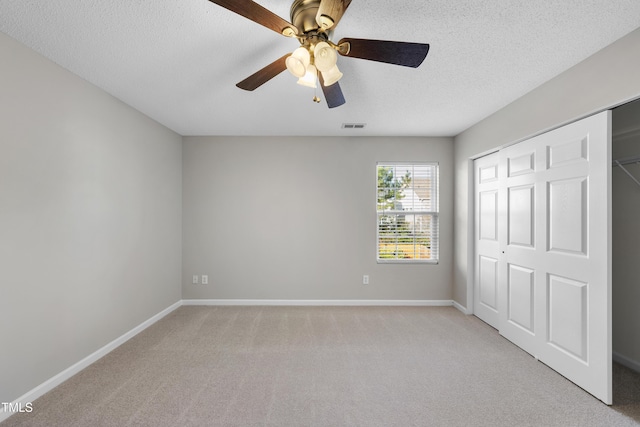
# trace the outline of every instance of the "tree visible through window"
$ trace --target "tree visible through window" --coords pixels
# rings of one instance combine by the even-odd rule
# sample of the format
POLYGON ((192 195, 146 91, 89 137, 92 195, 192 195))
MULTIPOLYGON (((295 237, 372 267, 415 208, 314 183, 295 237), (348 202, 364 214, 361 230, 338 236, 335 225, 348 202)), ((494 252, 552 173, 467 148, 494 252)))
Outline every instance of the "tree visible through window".
POLYGON ((377 259, 381 262, 438 262, 438 165, 434 163, 417 164, 386 163, 377 165, 377 259))

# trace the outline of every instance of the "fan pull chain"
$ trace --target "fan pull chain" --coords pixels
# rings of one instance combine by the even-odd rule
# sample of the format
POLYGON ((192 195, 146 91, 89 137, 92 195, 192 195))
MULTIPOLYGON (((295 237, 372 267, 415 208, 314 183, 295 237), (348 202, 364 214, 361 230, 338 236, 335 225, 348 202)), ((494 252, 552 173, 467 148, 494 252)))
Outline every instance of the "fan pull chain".
POLYGON ((317 69, 316 72, 316 85, 314 89, 314 94, 313 101, 316 103, 320 103, 321 101, 321 99, 316 95, 318 95, 317 90, 317 86, 319 82, 317 69))

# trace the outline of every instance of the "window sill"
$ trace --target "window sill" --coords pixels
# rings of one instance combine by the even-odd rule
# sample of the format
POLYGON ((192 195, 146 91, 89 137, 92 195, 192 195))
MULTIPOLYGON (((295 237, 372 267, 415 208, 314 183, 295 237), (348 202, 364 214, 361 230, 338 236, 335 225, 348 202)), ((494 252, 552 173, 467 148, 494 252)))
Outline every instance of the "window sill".
POLYGON ((377 259, 377 263, 380 264, 430 264, 435 265, 439 264, 439 260, 412 260, 392 259, 377 259))

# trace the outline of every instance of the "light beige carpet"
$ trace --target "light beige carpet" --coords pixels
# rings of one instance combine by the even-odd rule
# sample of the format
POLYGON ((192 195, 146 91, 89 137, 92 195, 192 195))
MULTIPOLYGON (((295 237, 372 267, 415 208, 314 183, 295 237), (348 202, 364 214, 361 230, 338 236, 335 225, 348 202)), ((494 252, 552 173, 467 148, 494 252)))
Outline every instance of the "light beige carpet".
POLYGON ((608 407, 499 336, 496 331, 474 317, 466 316, 453 308, 395 307, 182 307, 35 402, 33 413, 12 415, 2 426, 413 426, 632 426, 640 420, 640 376, 619 366, 615 366, 614 407, 608 407))

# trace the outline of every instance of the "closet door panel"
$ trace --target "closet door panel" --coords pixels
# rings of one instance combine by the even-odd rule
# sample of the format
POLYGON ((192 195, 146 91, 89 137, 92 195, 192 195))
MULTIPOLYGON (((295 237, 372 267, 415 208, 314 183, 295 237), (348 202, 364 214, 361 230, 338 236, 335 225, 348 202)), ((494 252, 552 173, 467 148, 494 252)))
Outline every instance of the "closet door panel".
POLYGON ((508 221, 508 244, 533 248, 535 245, 535 237, 534 233, 535 227, 535 223, 534 219, 535 213, 535 200, 534 202, 535 189, 535 185, 527 184, 529 185, 509 187, 507 197, 508 221))
POLYGON ((574 356, 584 363, 588 363, 587 354, 587 343, 588 337, 587 332, 588 319, 587 315, 588 305, 588 283, 573 280, 551 274, 548 274, 548 295, 549 307, 547 315, 548 331, 547 343, 560 351, 574 356))
POLYGON ((479 281, 480 285, 479 290, 479 301, 481 305, 496 312, 498 308, 498 259, 480 255, 478 259, 479 261, 479 281))
POLYGON ((499 330, 501 334, 543 362, 606 403, 611 403, 611 248, 610 176, 611 172, 610 138, 610 112, 605 112, 501 150, 501 166, 507 170, 499 189, 499 212, 504 205, 506 217, 498 222, 499 231, 504 220, 507 229, 499 238, 504 255, 498 266, 498 277, 505 271, 506 281, 499 280, 499 330))
POLYGON ((536 297, 538 290, 536 283, 539 277, 540 261, 539 246, 540 240, 537 234, 539 218, 537 213, 540 191, 536 178, 538 170, 545 166, 539 163, 544 156, 534 142, 526 141, 503 149, 500 153, 501 165, 506 171, 500 182, 500 200, 503 214, 501 219, 505 225, 503 233, 500 237, 503 261, 499 267, 504 279, 500 284, 499 296, 500 306, 504 308, 499 314, 499 332, 524 350, 535 356, 537 343, 536 338, 539 333, 539 327, 536 323, 537 311, 536 297))
POLYGON ((475 315, 493 327, 498 328, 498 318, 499 306, 498 295, 499 271, 498 267, 500 254, 499 241, 499 196, 498 192, 499 178, 499 161, 498 152, 481 158, 474 161, 474 213, 475 220, 474 245, 474 285, 474 299, 473 303, 475 315))
POLYGON ((534 302, 535 270, 514 264, 508 264, 508 281, 507 285, 508 299, 508 322, 517 326, 532 335, 534 334, 534 321, 535 317, 534 302))
POLYGON ((548 182, 548 204, 549 230, 548 241, 549 251, 571 253, 586 256, 588 236, 587 220, 588 210, 587 200, 588 194, 588 185, 587 176, 576 178, 548 182))
POLYGON ((497 219, 498 209, 497 205, 498 199, 498 194, 497 190, 491 190, 489 191, 484 191, 479 193, 479 213, 480 211, 479 236, 480 240, 489 241, 497 241, 498 239, 497 233, 498 227, 498 223, 497 219))
POLYGON ((611 371, 611 180, 611 113, 607 111, 537 137, 537 142, 547 153, 546 167, 540 171, 538 181, 547 193, 541 202, 547 223, 545 228, 544 279, 544 285, 540 289, 539 315, 542 331, 537 354, 540 360, 606 403, 612 403, 611 371))

